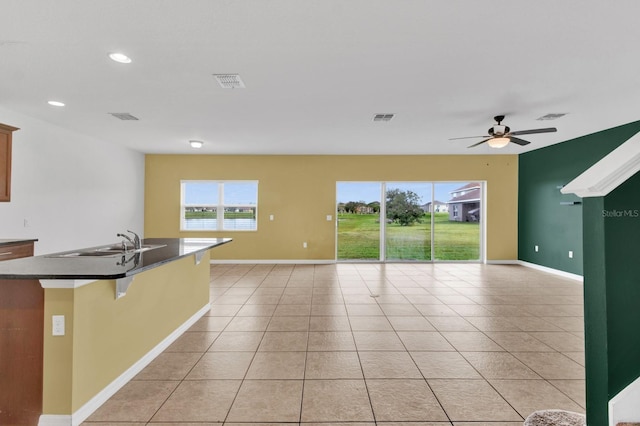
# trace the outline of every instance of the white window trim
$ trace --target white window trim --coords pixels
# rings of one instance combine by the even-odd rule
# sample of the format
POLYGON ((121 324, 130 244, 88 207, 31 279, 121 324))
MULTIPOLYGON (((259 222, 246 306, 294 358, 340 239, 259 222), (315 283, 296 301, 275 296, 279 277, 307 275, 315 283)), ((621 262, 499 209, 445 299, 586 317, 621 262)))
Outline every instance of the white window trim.
POLYGON ((258 229, 258 204, 257 204, 259 181, 255 180, 180 180, 180 192, 181 196, 180 205, 180 231, 197 232, 256 232, 258 229), (185 192, 184 188, 186 183, 213 183, 217 184, 218 192, 218 204, 197 204, 198 207, 216 207, 216 229, 187 229, 185 226, 185 208, 193 205, 186 205, 185 200, 185 192), (229 183, 256 183, 256 205, 242 204, 224 204, 224 186, 229 183), (256 222, 255 229, 224 229, 224 214, 226 208, 243 208, 241 207, 255 208, 256 213, 256 222))

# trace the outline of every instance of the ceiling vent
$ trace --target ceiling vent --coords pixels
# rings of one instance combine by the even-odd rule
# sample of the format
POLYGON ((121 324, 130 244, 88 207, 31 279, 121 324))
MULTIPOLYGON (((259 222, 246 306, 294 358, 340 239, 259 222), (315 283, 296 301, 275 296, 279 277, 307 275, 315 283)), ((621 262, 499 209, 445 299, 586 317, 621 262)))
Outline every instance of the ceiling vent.
POLYGON ((376 122, 386 122, 390 121, 394 118, 395 114, 391 113, 388 113, 384 114, 375 114, 373 118, 373 121, 376 122))
POLYGON ((138 118, 134 116, 129 113, 108 113, 111 115, 121 120, 139 120, 138 118))
POLYGON ((241 88, 245 88, 245 85, 238 74, 214 74, 214 76, 222 88, 229 89, 241 88))
POLYGON ((565 116, 568 113, 549 113, 537 119, 537 120, 541 121, 550 120, 554 120, 561 117, 565 116))

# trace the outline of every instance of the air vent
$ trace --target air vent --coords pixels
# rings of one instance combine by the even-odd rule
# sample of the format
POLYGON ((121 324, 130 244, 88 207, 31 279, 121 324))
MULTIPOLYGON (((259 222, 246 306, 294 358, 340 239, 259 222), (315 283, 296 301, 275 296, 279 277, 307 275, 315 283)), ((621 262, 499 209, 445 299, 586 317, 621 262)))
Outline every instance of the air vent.
POLYGON ((386 122, 390 121, 394 118, 395 114, 391 113, 388 113, 384 114, 375 114, 373 120, 375 122, 382 121, 386 122))
POLYGON ((565 116, 568 113, 549 113, 537 119, 537 120, 541 121, 550 120, 554 120, 561 117, 565 116))
POLYGON ((26 44, 27 43, 22 41, 6 40, 0 40, 0 47, 9 47, 24 44, 26 44))
POLYGON ((108 113, 111 115, 121 120, 139 120, 138 118, 134 116, 129 113, 108 113))
POLYGON ((222 88, 229 89, 241 88, 245 88, 245 85, 238 74, 214 74, 214 76, 222 88))

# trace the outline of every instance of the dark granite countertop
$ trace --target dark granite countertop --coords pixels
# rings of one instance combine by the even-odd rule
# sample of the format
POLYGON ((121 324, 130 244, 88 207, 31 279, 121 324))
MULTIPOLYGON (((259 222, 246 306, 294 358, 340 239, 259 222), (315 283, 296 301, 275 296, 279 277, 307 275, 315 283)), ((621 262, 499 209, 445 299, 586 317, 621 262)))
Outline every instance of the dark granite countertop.
POLYGON ((21 238, 21 239, 16 238, 14 239, 0 239, 0 247, 11 245, 20 244, 38 241, 38 239, 21 238))
MULTIPOLYGON (((106 256, 59 257, 67 253, 92 250, 103 246, 99 246, 59 253, 55 253, 0 262, 0 279, 116 279, 134 275, 196 253, 205 251, 232 241, 230 238, 149 238, 142 241, 143 245, 157 245, 161 247, 138 253, 117 254, 106 256)), ((114 243, 110 245, 116 246, 121 243, 114 243)))

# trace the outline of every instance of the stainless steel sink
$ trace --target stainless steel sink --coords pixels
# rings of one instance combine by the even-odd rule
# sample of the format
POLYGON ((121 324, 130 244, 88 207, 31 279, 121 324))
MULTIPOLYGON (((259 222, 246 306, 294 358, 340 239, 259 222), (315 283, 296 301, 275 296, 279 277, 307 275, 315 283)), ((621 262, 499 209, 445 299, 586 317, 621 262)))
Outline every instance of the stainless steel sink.
POLYGON ((95 257, 116 256, 117 253, 105 251, 83 251, 81 252, 77 252, 65 253, 48 255, 45 257, 56 258, 62 258, 83 257, 95 257))
POLYGON ((98 252, 119 253, 133 253, 142 252, 163 247, 167 245, 142 245, 140 249, 135 249, 129 245, 124 251, 121 245, 110 245, 112 246, 101 247, 94 250, 98 252))
POLYGON ((54 258, 66 258, 89 257, 101 257, 116 256, 143 252, 167 246, 165 245, 144 245, 139 249, 133 249, 131 246, 124 250, 121 245, 110 245, 108 246, 68 252, 48 255, 45 257, 54 258))

